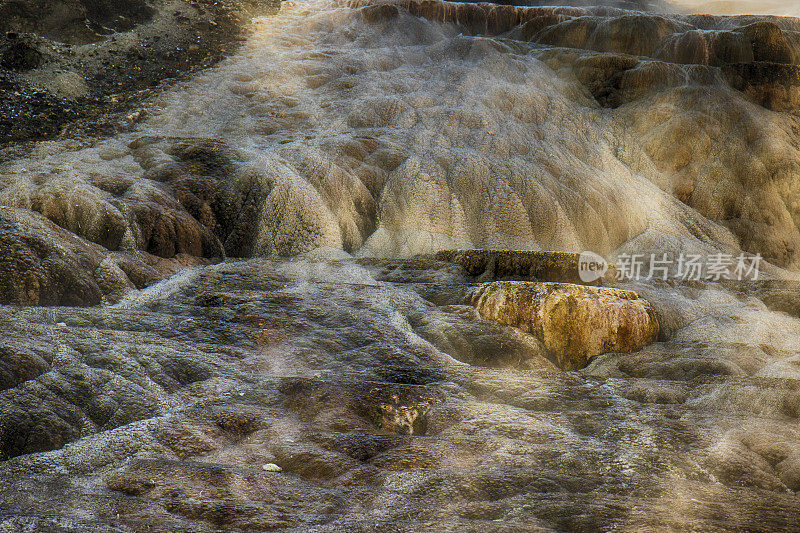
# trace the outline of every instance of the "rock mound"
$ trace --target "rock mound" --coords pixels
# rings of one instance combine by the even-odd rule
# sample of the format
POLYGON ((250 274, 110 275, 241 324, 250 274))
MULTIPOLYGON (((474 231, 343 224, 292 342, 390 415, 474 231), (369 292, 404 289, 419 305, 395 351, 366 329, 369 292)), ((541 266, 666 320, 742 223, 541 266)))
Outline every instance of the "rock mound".
POLYGON ((89 245, 72 234, 29 211, 5 208, 0 208, 0 296, 0 302, 28 305, 92 305, 101 302, 102 293, 93 274, 104 258, 97 248, 89 245))
POLYGON ((517 282, 493 282, 481 286, 473 293, 471 301, 482 317, 518 327, 540 339, 551 357, 564 370, 578 370, 584 368, 593 357, 610 352, 634 352, 655 341, 658 337, 659 325, 654 311, 648 302, 640 298, 634 292, 608 288, 584 287, 572 284, 517 282))
POLYGON ((139 252, 113 253, 98 245, 88 242, 56 225, 46 218, 32 211, 0 206, 0 304, 12 304, 28 306, 82 306, 116 302, 133 289, 142 289, 183 267, 198 263, 199 259, 184 255, 163 259, 139 252))

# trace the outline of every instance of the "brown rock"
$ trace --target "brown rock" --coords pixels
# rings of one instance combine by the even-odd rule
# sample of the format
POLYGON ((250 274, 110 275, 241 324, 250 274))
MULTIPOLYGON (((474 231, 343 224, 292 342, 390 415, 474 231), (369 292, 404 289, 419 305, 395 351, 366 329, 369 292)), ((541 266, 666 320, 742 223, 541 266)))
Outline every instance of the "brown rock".
POLYGON ((742 63, 724 66, 722 72, 729 84, 735 89, 739 90, 750 100, 772 111, 793 111, 800 108, 800 66, 766 62, 754 62, 752 63, 742 63))
POLYGON ((93 275, 103 258, 99 250, 59 227, 40 215, 29 211, 2 207, 0 211, 0 303, 9 303, 25 305, 91 305, 100 303, 102 293, 93 275))
POLYGON ((581 18, 572 19, 565 21, 544 30, 539 35, 538 42, 560 46, 564 46, 572 48, 586 48, 590 36, 596 31, 598 23, 598 19, 593 17, 579 17, 581 18))
POLYGON ((141 252, 126 253, 109 251, 60 227, 38 213, 23 209, 0 206, 0 305, 10 304, 28 306, 83 306, 118 302, 129 291, 143 288, 163 279, 165 274, 171 274, 183 267, 205 262, 201 259, 182 255, 169 259, 163 259, 141 252))
MULTIPOLYGON (((519 278, 528 280, 585 284, 580 280, 578 264, 580 254, 565 252, 541 251, 468 250, 449 250, 436 253, 434 258, 439 261, 450 262, 459 264, 473 276, 482 276, 488 279, 519 278)), ((596 285, 601 284, 599 280, 591 284, 596 285)))
MULTIPOLYGON (((351 0, 346 4, 353 8, 362 8, 374 6, 392 6, 409 11, 412 15, 436 21, 457 23, 472 32, 479 33, 499 34, 510 30, 519 25, 540 17, 555 16, 582 16, 587 14, 584 9, 573 7, 536 7, 505 5, 497 5, 489 3, 471 3, 445 2, 438 0, 399 0, 395 1, 371 0, 351 0)), ((385 20, 387 15, 392 17, 392 9, 384 7, 379 9, 362 12, 370 20, 385 20)))
POLYGON ((116 303, 123 299, 125 295, 136 288, 120 266, 111 258, 108 257, 100 263, 94 273, 94 276, 97 283, 104 295, 104 300, 109 303, 116 303))
POLYGON ((754 57, 755 61, 765 61, 779 63, 792 63, 792 50, 783 32, 779 26, 773 22, 765 21, 760 21, 740 29, 740 32, 746 35, 750 38, 752 44, 754 57))
POLYGON ((683 33, 669 35, 664 38, 660 50, 656 56, 667 61, 684 64, 702 64, 704 65, 709 63, 709 43, 702 32, 696 30, 693 30, 683 33))
POLYGON ((399 13, 398 8, 392 5, 386 4, 384 5, 378 5, 368 6, 361 9, 362 16, 365 22, 372 23, 380 22, 392 19, 397 17, 399 13))
POLYGON ((754 61, 753 52, 753 48, 749 38, 745 35, 739 32, 725 31, 716 31, 703 34, 709 39, 709 63, 715 65, 722 65, 736 63, 748 63, 754 61))
POLYGON ((554 283, 496 282, 482 285, 472 296, 472 302, 482 317, 517 327, 539 338, 552 358, 565 370, 577 370, 586 366, 593 357, 610 352, 634 352, 657 339, 659 328, 655 313, 650 304, 633 292, 609 288, 587 287, 572 284, 554 283))
POLYGON ((603 20, 592 33, 585 47, 598 51, 620 53, 642 56, 652 56, 659 42, 667 36, 679 31, 683 26, 675 22, 659 16, 643 15, 627 15, 603 20))

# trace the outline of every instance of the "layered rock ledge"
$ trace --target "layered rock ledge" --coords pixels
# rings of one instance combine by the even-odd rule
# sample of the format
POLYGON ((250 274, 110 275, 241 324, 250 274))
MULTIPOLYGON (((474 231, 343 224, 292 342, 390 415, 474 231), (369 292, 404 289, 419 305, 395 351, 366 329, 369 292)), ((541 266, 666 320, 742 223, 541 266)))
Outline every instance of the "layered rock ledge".
POLYGON ((652 306, 634 292, 610 288, 586 287, 563 283, 493 282, 481 286, 473 293, 471 301, 482 317, 517 327, 533 335, 542 341, 547 352, 564 370, 578 370, 584 368, 596 356, 611 352, 635 352, 658 339, 659 324, 652 306))
POLYGON ((580 253, 545 251, 478 250, 443 250, 433 255, 436 260, 455 263, 460 265, 473 276, 491 279, 518 278, 535 281, 572 283, 581 284, 602 284, 602 277, 592 283, 587 283, 581 280, 579 266, 580 253))
POLYGON ((463 3, 438 0, 351 0, 347 5, 361 10, 364 20, 373 23, 393 19, 402 11, 431 20, 456 24, 474 34, 507 36, 539 45, 590 51, 604 54, 589 61, 603 64, 595 66, 591 76, 579 76, 602 105, 616 107, 637 97, 644 89, 686 81, 704 85, 713 84, 721 67, 730 85, 758 104, 777 111, 798 110, 800 86, 795 69, 800 61, 800 22, 792 18, 746 16, 668 15, 599 7, 553 7, 502 5, 487 3, 463 3))
POLYGON ((209 264, 201 259, 184 254, 175 255, 168 259, 133 250, 122 252, 112 252, 101 246, 83 239, 55 224, 43 216, 29 210, 0 206, 0 305, 12 304, 19 305, 48 306, 59 305, 86 306, 117 302, 130 291, 147 287, 186 267, 209 264))

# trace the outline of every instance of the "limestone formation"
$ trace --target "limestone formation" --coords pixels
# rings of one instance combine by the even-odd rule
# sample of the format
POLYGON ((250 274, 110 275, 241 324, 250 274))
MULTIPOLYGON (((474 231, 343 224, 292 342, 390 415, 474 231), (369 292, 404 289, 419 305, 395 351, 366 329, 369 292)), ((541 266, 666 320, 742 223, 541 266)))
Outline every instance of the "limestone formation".
POLYGON ((493 250, 443 250, 435 254, 435 260, 451 262, 461 265, 472 276, 488 279, 522 279, 535 281, 573 283, 580 284, 598 285, 602 283, 602 278, 589 283, 583 282, 580 277, 579 260, 581 254, 561 252, 532 252, 493 250))
POLYGON ((0 186, 1 204, 36 210, 68 230, 113 251, 142 250, 158 256, 190 255, 207 258, 302 254, 324 245, 362 256, 407 257, 450 249, 593 250, 605 256, 633 246, 648 252, 680 252, 686 246, 705 254, 751 252, 783 268, 797 269, 800 255, 794 164, 799 156, 793 140, 797 94, 795 22, 791 20, 631 13, 619 9, 359 0, 349 8, 335 8, 359 32, 347 32, 327 14, 314 27, 291 15, 265 37, 252 40, 244 54, 204 78, 163 96, 159 113, 138 121, 136 131, 89 146, 71 146, 53 157, 23 157, 5 166, 0 186), (328 51, 296 58, 289 49, 298 34, 324 45, 328 51), (313 139, 313 130, 330 133, 313 139))
POLYGON ((584 368, 595 356, 610 352, 634 352, 657 340, 659 330, 658 321, 650 304, 632 292, 609 288, 583 287, 574 284, 522 282, 492 282, 480 286, 472 296, 471 301, 482 317, 517 327, 541 340, 548 354, 564 370, 578 370, 584 368))
POLYGON ((7 304, 43 306, 62 305, 74 306, 97 305, 102 301, 114 303, 131 290, 145 288, 184 267, 203 263, 196 258, 180 256, 169 259, 161 259, 145 253, 112 253, 98 245, 86 241, 56 225, 37 213, 17 208, 0 207, 0 304, 7 304))
MULTIPOLYGON (((175 278, 107 308, 0 308, 0 396, 0 487, 5 507, 0 522, 4 528, 153 529, 212 531, 221 529, 316 528, 326 531, 403 527, 448 530, 476 527, 522 530, 535 521, 552 530, 679 529, 686 527, 791 530, 798 505, 796 494, 800 435, 792 422, 799 414, 792 349, 800 340, 797 318, 768 310, 746 285, 738 295, 722 287, 644 287, 659 314, 673 308, 683 313, 668 341, 655 343, 636 353, 599 356, 581 373, 564 373, 547 366, 500 364, 476 356, 468 365, 446 355, 469 355, 458 346, 472 342, 476 355, 531 353, 528 334, 509 335, 512 328, 470 317, 465 307, 435 306, 416 294, 427 286, 451 287, 454 294, 474 283, 460 267, 430 260, 317 262, 257 259, 210 266, 175 278), (439 328, 429 328, 419 316, 437 321, 439 328), (279 465, 281 473, 264 471, 266 464, 279 465), (631 505, 647 512, 630 514, 631 505)), ((627 292, 575 286, 580 292, 627 292)))
POLYGON ((27 305, 90 305, 99 303, 103 294, 93 275, 102 260, 102 255, 98 250, 66 231, 29 211, 6 208, 0 208, 1 276, 0 302, 27 305))

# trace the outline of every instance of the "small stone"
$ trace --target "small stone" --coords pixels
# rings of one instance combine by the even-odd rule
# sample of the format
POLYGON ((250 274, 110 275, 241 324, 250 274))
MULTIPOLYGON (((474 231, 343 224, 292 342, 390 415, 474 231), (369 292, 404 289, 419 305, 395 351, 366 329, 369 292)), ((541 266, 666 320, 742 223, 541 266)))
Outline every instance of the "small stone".
POLYGON ((274 472, 280 472, 284 469, 276 464, 272 463, 267 463, 262 466, 263 471, 274 472))

